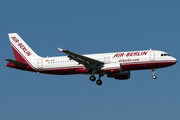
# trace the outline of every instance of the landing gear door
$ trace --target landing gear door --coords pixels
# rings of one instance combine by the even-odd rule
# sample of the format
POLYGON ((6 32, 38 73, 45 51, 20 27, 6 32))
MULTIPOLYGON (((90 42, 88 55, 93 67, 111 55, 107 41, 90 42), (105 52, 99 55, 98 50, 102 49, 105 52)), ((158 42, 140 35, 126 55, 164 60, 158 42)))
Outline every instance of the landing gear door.
POLYGON ((150 49, 150 61, 154 61, 155 59, 155 51, 151 51, 150 49))
POLYGON ((38 69, 43 69, 43 59, 38 59, 37 65, 38 69))

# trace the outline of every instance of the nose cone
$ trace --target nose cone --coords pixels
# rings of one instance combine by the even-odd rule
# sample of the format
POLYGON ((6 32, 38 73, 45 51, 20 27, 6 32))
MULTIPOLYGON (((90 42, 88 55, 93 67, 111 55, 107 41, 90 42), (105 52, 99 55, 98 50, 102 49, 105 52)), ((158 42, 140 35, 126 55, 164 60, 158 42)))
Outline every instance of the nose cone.
POLYGON ((172 60, 172 65, 176 64, 177 63, 177 59, 173 57, 172 56, 171 62, 172 60))
POLYGON ((175 63, 174 64, 178 63, 177 62, 177 59, 173 58, 175 59, 175 63))

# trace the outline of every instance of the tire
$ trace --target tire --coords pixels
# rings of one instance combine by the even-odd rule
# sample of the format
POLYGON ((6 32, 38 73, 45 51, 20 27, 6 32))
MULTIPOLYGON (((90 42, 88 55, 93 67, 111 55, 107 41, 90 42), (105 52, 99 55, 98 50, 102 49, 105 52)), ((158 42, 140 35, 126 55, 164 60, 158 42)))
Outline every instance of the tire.
POLYGON ((100 79, 96 81, 96 84, 100 86, 101 84, 102 86, 102 81, 100 79))
POLYGON ((153 75, 152 78, 155 79, 158 77, 155 75, 153 75))
POLYGON ((90 79, 93 83, 96 79, 96 77, 92 75, 91 77, 90 75, 90 79))

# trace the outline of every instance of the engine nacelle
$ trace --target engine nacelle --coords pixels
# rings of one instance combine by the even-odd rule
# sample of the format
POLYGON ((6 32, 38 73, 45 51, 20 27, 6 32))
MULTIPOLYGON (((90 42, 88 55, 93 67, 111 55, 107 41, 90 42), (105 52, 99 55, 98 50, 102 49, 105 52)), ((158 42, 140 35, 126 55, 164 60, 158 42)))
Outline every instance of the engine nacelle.
POLYGON ((109 77, 119 80, 126 80, 130 78, 130 71, 123 71, 125 72, 117 73, 107 74, 107 77, 109 77))

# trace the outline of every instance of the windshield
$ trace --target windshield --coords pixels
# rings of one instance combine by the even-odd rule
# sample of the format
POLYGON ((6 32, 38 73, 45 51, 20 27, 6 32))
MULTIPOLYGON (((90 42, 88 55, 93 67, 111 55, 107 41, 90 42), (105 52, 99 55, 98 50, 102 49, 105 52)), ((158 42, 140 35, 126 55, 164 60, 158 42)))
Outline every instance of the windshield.
POLYGON ((161 56, 171 56, 169 54, 163 53, 162 52, 161 56))

